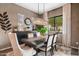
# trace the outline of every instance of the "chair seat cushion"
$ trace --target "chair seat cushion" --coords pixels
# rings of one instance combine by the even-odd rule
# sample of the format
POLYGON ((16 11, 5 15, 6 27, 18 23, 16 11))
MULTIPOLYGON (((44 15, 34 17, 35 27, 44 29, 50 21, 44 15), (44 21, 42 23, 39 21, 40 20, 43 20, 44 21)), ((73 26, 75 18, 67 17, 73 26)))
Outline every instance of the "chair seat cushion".
POLYGON ((36 54, 36 51, 32 48, 28 48, 26 47, 22 49, 22 52, 23 56, 32 56, 36 54))

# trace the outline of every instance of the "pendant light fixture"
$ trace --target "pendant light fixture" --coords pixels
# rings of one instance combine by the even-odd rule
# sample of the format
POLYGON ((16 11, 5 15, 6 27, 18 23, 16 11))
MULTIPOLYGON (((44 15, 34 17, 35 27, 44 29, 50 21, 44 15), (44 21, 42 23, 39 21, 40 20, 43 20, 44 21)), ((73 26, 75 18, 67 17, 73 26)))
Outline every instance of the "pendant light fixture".
MULTIPOLYGON (((34 24, 39 25, 47 25, 47 23, 44 19, 44 16, 42 19, 40 16, 40 11, 39 13, 40 9, 40 4, 38 2, 38 16, 34 22, 34 24)), ((43 12, 45 12, 44 8, 44 4, 42 5, 43 7, 43 12)))

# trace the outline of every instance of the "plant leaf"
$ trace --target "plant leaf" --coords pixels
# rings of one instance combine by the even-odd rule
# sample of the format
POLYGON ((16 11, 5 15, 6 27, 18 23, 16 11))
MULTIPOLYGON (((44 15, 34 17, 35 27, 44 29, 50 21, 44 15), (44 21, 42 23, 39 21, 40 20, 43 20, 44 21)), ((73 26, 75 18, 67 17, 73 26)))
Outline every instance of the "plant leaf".
POLYGON ((1 27, 6 27, 6 25, 1 24, 1 27))
POLYGON ((5 18, 4 21, 7 21, 8 19, 9 18, 5 18))
POLYGON ((1 27, 5 32, 6 30, 6 28, 2 27, 1 27))
POLYGON ((4 17, 3 15, 3 18, 7 18, 8 16, 9 15, 5 15, 4 17))
POLYGON ((10 23, 10 21, 7 21, 5 24, 5 25, 10 23))
POLYGON ((12 27, 8 28, 6 29, 8 30, 12 29, 10 28, 12 27))
POLYGON ((0 21, 2 22, 3 21, 0 17, 0 21))
POLYGON ((8 12, 4 12, 3 15, 6 15, 7 13, 8 12))
POLYGON ((10 24, 9 24, 5 27, 10 27, 12 25, 10 24))
POLYGON ((2 13, 1 15, 0 13, 0 17, 3 17, 2 13))

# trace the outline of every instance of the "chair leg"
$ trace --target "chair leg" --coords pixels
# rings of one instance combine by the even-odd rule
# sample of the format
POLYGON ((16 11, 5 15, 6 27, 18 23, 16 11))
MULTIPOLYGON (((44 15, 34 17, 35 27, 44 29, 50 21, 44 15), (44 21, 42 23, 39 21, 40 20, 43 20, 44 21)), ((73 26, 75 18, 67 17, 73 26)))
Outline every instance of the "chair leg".
POLYGON ((57 51, 56 45, 54 46, 56 51, 57 51))
POLYGON ((38 56, 39 51, 37 51, 36 54, 38 56))
POLYGON ((37 53, 33 56, 38 56, 38 52, 35 52, 37 53))
POLYGON ((51 52, 51 56, 54 55, 54 51, 53 53, 54 48, 52 47, 50 51, 51 52))
POLYGON ((45 56, 47 56, 47 51, 45 51, 45 56))

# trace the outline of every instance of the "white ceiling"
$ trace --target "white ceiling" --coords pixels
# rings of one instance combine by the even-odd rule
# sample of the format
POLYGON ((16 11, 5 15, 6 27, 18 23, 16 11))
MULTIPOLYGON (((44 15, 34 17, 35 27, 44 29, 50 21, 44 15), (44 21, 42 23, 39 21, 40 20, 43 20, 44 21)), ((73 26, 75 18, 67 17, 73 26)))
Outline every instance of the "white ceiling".
MULTIPOLYGON (((48 11, 55 9, 64 5, 66 3, 39 3, 39 13, 41 14, 45 11, 43 10, 48 11)), ((36 13, 38 13, 38 3, 15 3, 18 5, 30 10, 36 13)))

